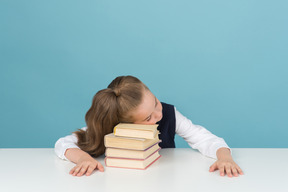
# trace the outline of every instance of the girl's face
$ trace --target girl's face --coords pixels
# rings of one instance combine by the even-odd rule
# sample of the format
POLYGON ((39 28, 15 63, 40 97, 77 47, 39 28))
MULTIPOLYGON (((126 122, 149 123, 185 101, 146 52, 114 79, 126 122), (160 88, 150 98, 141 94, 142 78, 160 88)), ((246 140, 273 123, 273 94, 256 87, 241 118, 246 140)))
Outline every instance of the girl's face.
POLYGON ((141 103, 135 111, 134 110, 132 116, 134 120, 134 122, 132 123, 139 124, 155 124, 162 119, 162 105, 158 99, 148 90, 144 90, 143 99, 142 103, 141 103))

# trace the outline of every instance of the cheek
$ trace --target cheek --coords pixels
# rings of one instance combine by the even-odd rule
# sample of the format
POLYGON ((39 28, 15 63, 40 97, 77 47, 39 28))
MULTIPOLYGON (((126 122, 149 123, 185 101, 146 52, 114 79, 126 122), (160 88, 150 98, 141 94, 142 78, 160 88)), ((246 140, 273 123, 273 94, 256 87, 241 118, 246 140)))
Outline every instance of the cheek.
POLYGON ((159 101, 160 106, 159 104, 156 111, 157 112, 158 120, 160 121, 162 118, 162 114, 163 116, 162 111, 162 106, 160 102, 159 101))
POLYGON ((158 105, 156 109, 158 109, 156 110, 162 113, 162 105, 160 101, 158 101, 158 105))
POLYGON ((163 110, 159 111, 158 112, 154 114, 153 121, 154 124, 158 122, 162 119, 162 111, 163 110))
POLYGON ((162 117, 162 113, 161 112, 155 121, 157 121, 155 123, 160 121, 161 120, 163 116, 162 117))

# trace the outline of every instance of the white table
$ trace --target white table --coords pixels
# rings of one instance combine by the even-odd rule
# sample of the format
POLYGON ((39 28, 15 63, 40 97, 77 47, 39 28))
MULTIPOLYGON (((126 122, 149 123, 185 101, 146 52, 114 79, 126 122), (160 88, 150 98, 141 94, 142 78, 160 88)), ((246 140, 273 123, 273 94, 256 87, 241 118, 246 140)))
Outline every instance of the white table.
MULTIPOLYGON (((231 178, 219 176, 219 170, 211 174, 208 170, 210 166, 215 160, 202 155, 197 151, 186 148, 178 148, 176 149, 161 149, 160 153, 162 157, 146 170, 137 170, 105 167, 105 172, 96 171, 90 176, 74 177, 68 174, 70 169, 75 165, 73 163, 59 159, 54 153, 53 149, 0 149, 0 192, 18 191, 53 192, 59 191, 64 192, 86 192, 93 191, 108 192, 112 191, 139 192, 143 191, 148 192, 190 191, 197 192, 212 192, 234 191, 272 192, 288 192, 288 149, 232 149, 234 159, 243 170, 245 175, 231 178)), ((97 158, 104 165, 103 157, 97 158)))

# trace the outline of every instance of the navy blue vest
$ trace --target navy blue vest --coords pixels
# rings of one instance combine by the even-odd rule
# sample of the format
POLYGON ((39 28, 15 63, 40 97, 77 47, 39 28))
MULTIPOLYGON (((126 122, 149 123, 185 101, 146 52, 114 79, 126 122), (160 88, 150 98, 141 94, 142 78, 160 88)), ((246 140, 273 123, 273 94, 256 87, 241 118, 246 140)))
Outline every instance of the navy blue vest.
POLYGON ((174 140, 175 136, 176 122, 175 115, 175 111, 174 106, 169 104, 163 103, 161 102, 163 108, 162 109, 162 115, 163 113, 162 119, 156 124, 159 124, 158 129, 160 133, 159 135, 159 139, 163 141, 158 145, 162 148, 175 148, 175 142, 174 140))

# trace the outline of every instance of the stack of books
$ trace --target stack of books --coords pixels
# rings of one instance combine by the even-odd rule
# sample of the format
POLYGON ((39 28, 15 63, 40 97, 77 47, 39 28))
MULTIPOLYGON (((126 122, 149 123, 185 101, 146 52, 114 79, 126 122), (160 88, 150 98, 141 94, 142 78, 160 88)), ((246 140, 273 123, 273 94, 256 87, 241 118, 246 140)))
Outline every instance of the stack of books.
POLYGON ((107 167, 131 168, 132 169, 145 169, 158 160, 162 156, 158 153, 160 149, 159 144, 160 141, 158 136, 159 132, 157 129, 158 125, 127 124, 121 123, 114 127, 114 132, 104 136, 104 143, 106 148, 105 155, 105 163, 107 167))

